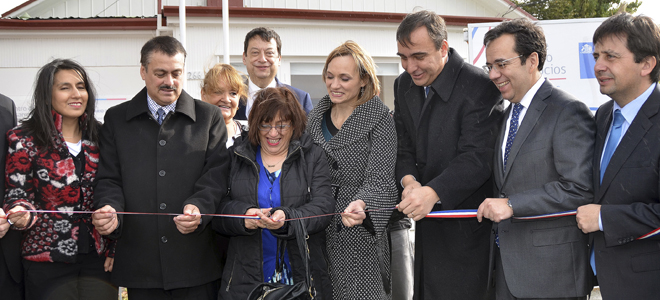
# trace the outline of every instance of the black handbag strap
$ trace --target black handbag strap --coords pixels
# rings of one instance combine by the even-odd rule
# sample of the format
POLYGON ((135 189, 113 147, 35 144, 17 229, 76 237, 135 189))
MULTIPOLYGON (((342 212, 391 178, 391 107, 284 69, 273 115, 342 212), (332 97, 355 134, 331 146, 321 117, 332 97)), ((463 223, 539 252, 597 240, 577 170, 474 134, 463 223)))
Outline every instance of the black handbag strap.
MULTIPOLYGON (((311 299, 314 299, 316 295, 316 291, 313 284, 313 279, 311 274, 310 265, 310 260, 309 249, 307 241, 308 235, 305 224, 304 225, 305 220, 293 220, 295 221, 290 221, 289 226, 293 226, 296 238, 296 242, 299 250, 304 267, 305 271, 305 279, 311 299)), ((303 216, 294 209, 289 211, 290 215, 289 218, 295 219, 303 216)), ((283 247, 282 252, 283 254, 285 246, 283 247)), ((286 241, 284 241, 284 245, 286 245, 286 241)), ((280 255, 278 252, 278 256, 280 255)), ((278 244, 279 247, 279 241, 278 244)))

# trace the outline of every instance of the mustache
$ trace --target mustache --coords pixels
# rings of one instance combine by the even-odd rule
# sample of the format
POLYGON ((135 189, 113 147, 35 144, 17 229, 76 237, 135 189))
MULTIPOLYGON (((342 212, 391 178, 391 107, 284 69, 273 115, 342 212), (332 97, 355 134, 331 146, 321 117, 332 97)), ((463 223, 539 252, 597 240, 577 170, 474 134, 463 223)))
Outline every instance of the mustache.
POLYGON ((177 87, 172 85, 163 85, 159 86, 159 89, 168 89, 176 91, 177 89, 177 87))

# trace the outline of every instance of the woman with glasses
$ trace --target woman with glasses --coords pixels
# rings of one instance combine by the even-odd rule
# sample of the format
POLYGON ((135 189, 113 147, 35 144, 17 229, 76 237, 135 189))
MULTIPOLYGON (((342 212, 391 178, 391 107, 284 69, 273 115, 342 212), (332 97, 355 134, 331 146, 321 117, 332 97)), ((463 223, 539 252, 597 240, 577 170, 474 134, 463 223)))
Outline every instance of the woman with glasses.
MULTIPOLYGON (((238 140, 231 150, 231 164, 228 195, 220 204, 219 213, 255 215, 260 219, 215 218, 213 226, 220 233, 230 236, 227 264, 223 272, 219 299, 244 299, 258 283, 275 282, 290 284, 304 281, 305 272, 292 227, 285 220, 295 211, 297 215, 312 216, 333 213, 335 205, 331 192, 330 176, 325 155, 322 149, 314 144, 309 136, 304 133, 306 117, 293 92, 285 87, 264 89, 258 92, 248 118, 249 131, 246 139, 238 140), (274 276, 278 239, 287 241, 282 276, 274 276)), ((330 217, 308 218, 304 223, 309 234, 308 243, 312 276, 318 299, 331 299, 332 291, 327 272, 325 249, 325 229, 330 221, 330 217)))
POLYGON ((386 228, 392 211, 397 202, 397 191, 394 178, 397 144, 394 121, 389 112, 378 96, 380 89, 373 59, 354 41, 347 41, 328 55, 323 71, 323 76, 328 93, 310 113, 307 129, 315 143, 325 150, 330 168, 336 203, 335 211, 345 212, 342 216, 334 216, 327 229, 331 276, 335 299, 391 299, 389 242, 386 228), (382 210, 362 213, 366 210, 382 210))
POLYGON ((6 159, 6 188, 4 206, 13 229, 24 231, 22 250, 26 299, 118 299, 117 288, 109 282, 113 263, 110 241, 99 234, 92 224, 90 214, 64 213, 68 211, 93 211, 93 192, 99 159, 98 134, 100 125, 94 117, 96 99, 93 87, 85 70, 76 62, 66 59, 56 59, 41 68, 38 73, 33 96, 33 109, 22 124, 6 133, 9 147, 6 159), (60 213, 33 213, 25 210, 40 210, 63 211, 60 213))

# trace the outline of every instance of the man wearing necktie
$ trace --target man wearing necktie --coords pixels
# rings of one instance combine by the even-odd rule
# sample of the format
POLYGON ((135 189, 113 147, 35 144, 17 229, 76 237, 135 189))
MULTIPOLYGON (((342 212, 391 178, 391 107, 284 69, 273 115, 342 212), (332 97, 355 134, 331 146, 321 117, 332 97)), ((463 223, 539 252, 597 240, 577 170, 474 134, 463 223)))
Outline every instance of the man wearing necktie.
MULTIPOLYGON (((221 270, 219 251, 214 242, 214 234, 209 224, 212 218, 198 216, 215 212, 222 195, 226 193, 226 186, 201 178, 214 167, 227 169, 229 159, 225 144, 227 136, 224 120, 218 107, 192 98, 182 88, 186 51, 174 37, 161 36, 150 39, 142 48, 140 73, 147 86, 131 100, 108 109, 100 136, 100 158, 94 201, 97 212, 93 216, 93 222, 99 233, 118 240, 111 280, 118 286, 128 287, 132 299, 216 299, 221 270), (181 214, 177 216, 119 215, 114 212, 162 213, 181 214)), ((219 172, 221 177, 228 172, 219 172)))
POLYGON ((660 292, 660 239, 658 235, 644 239, 640 238, 660 227, 660 91, 656 83, 660 76, 660 30, 651 18, 623 13, 611 17, 602 23, 595 32, 593 37, 595 66, 594 71, 602 92, 613 99, 600 106, 596 114, 597 131, 593 164, 594 203, 578 208, 576 218, 582 231, 591 234, 590 264, 599 285, 603 299, 658 299, 660 292))
POLYGON ((496 134, 502 114, 502 99, 496 88, 482 70, 465 62, 455 50, 449 47, 444 20, 433 11, 420 11, 406 16, 397 30, 397 48, 404 71, 395 81, 395 107, 394 116, 398 142, 396 178, 403 192, 398 210, 416 221, 414 268, 414 299, 491 299, 493 294, 487 291, 488 260, 490 224, 480 224, 474 218, 444 220, 424 217, 433 210, 476 209, 485 197, 492 196, 492 159, 496 134))
POLYGON ((511 217, 526 217, 574 210, 581 205, 591 203, 593 199, 590 172, 594 145, 595 123, 588 107, 573 96, 553 86, 541 73, 547 53, 544 33, 540 27, 525 19, 504 22, 487 32, 484 38, 487 62, 484 67, 504 98, 511 103, 505 114, 497 144, 498 148, 494 157, 494 176, 498 198, 486 198, 477 211, 478 220, 489 219, 494 222, 491 243, 491 265, 495 269, 489 274, 494 280, 497 300, 530 299, 584 299, 591 290, 588 266, 588 237, 579 230, 573 216, 534 220, 516 220, 511 217))

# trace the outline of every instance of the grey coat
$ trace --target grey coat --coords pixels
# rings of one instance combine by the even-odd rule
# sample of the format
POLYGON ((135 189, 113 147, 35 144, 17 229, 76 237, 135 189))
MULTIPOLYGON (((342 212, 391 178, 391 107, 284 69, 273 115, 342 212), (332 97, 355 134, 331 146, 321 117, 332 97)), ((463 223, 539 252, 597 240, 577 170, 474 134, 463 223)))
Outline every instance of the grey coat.
MULTIPOLYGON (((307 130, 316 144, 320 145, 326 152, 336 199, 336 211, 341 212, 353 201, 360 199, 366 203, 367 210, 394 207, 397 201, 397 189, 395 183, 395 170, 397 141, 394 121, 387 108, 377 96, 356 108, 335 136, 326 143, 321 127, 323 116, 333 105, 326 95, 309 114, 307 130)), ((363 225, 350 228, 344 226, 339 215, 333 217, 331 224, 327 227, 328 249, 330 261, 330 270, 335 299, 389 299, 389 275, 389 249, 386 228, 392 210, 385 210, 369 213, 375 229, 375 235, 367 231, 363 225)))

